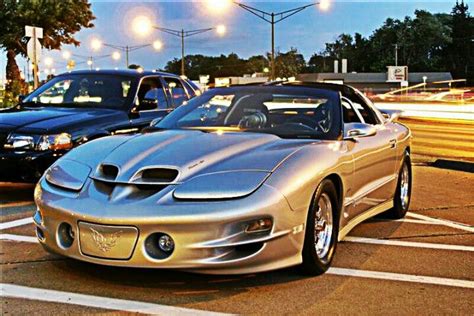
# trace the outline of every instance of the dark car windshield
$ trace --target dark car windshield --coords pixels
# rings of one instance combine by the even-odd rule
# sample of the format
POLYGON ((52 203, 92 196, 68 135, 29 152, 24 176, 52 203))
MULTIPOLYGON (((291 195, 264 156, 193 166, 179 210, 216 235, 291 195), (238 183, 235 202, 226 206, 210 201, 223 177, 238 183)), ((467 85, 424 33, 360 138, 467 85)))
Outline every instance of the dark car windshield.
POLYGON ((99 74, 90 73, 86 74, 71 74, 55 77, 33 92, 29 96, 23 100, 23 104, 29 106, 58 106, 87 107, 108 108, 121 109, 126 106, 131 104, 135 93, 136 79, 128 76, 99 74))
POLYGON ((286 138, 303 138, 336 139, 341 135, 342 128, 340 106, 340 98, 338 92, 316 89, 293 87, 255 87, 251 88, 237 88, 217 89, 207 92, 201 96, 191 100, 173 112, 155 126, 156 129, 196 129, 204 131, 237 131, 267 133, 273 134, 286 138))

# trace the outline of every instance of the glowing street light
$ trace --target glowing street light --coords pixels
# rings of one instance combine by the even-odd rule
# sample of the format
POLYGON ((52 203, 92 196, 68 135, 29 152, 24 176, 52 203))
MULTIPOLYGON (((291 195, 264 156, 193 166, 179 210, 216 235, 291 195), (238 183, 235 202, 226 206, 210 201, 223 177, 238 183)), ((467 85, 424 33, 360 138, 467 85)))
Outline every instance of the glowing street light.
POLYGON ((154 41, 152 45, 153 47, 156 51, 160 51, 162 49, 163 45, 163 43, 161 41, 157 40, 155 41, 154 41))
POLYGON ((121 56, 122 55, 118 52, 116 51, 112 53, 112 59, 117 60, 119 60, 121 56))
POLYGON ((226 31, 226 26, 224 25, 218 25, 216 28, 216 30, 217 34, 222 36, 225 35, 226 31))
POLYGON ((95 51, 96 51, 100 50, 103 44, 98 38, 95 38, 91 40, 91 48, 95 51))
POLYGON ((135 18, 134 18, 132 22, 132 28, 133 32, 142 37, 145 37, 149 35, 153 29, 151 20, 148 17, 144 16, 139 16, 135 18))
POLYGON ((68 51, 63 51, 62 56, 64 59, 69 60, 71 57, 71 53, 68 51))
POLYGON ((44 60, 44 65, 47 67, 51 67, 53 64, 53 59, 50 57, 46 57, 44 60))
POLYGON ((320 10, 324 11, 328 11, 330 8, 331 4, 330 0, 320 0, 319 5, 320 10))
POLYGON ((207 0, 206 3, 207 7, 210 11, 221 12, 225 11, 232 3, 234 1, 228 0, 207 0))

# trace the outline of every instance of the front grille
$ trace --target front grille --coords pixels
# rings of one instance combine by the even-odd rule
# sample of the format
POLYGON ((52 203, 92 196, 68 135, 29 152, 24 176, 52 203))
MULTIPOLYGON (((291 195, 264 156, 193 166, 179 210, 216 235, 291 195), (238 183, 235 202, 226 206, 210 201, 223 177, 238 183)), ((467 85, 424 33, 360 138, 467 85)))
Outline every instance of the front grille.
POLYGON ((6 142, 8 135, 8 133, 6 133, 0 132, 0 151, 3 151, 4 145, 6 142))

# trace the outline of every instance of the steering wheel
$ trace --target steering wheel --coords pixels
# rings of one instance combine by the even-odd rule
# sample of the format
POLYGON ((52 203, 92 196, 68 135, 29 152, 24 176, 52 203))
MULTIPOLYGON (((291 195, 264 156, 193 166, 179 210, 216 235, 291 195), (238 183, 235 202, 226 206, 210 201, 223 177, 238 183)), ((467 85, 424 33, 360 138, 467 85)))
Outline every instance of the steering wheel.
POLYGON ((309 128, 314 131, 315 130, 317 130, 317 122, 312 119, 309 118, 302 115, 300 115, 298 116, 293 118, 287 121, 286 124, 296 124, 309 128))

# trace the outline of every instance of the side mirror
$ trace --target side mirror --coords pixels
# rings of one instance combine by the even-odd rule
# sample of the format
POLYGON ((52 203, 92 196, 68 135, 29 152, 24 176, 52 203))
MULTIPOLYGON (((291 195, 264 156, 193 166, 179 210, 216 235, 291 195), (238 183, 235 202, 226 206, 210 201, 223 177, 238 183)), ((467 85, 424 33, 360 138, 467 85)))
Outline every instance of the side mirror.
POLYGON ((401 118, 402 111, 394 110, 386 110, 382 112, 382 114, 386 122, 388 123, 396 121, 400 116, 401 118))
POLYGON ((151 127, 153 127, 157 125, 164 117, 163 115, 163 117, 159 117, 154 119, 154 120, 151 121, 150 126, 151 127))
POLYGON ((23 102, 26 97, 26 95, 22 95, 22 94, 18 96, 18 102, 19 104, 23 103, 23 102))
POLYGON ((351 140, 353 141, 357 139, 357 138, 361 138, 373 136, 377 134, 377 131, 375 127, 371 125, 362 123, 352 123, 348 124, 345 124, 344 127, 345 131, 345 135, 344 139, 347 140, 351 140))

